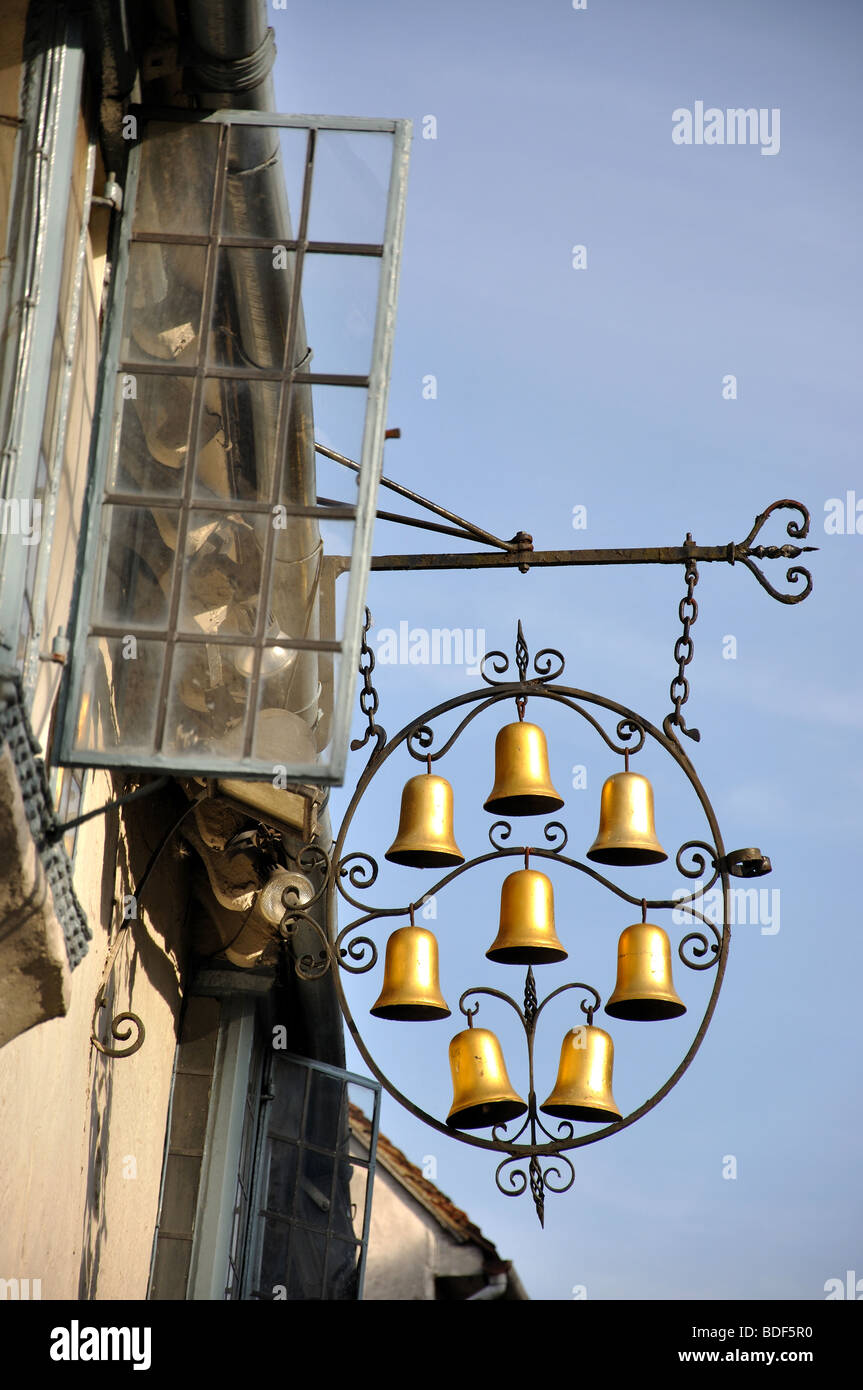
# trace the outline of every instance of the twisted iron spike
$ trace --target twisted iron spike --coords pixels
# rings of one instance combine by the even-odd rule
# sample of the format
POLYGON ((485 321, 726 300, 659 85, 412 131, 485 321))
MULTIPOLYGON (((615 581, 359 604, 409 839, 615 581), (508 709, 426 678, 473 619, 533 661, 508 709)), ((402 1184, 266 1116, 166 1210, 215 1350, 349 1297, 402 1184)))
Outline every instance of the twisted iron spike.
POLYGON ((518 622, 516 643, 515 650, 516 662, 520 680, 523 683, 526 679, 527 670, 529 658, 529 652, 523 631, 521 620, 519 618, 518 622))
POLYGON ((536 1016, 538 1003, 535 979, 531 966, 529 966, 525 981, 524 1004, 524 1013, 526 1025, 531 1026, 536 1016))
POLYGON ((538 1158, 534 1155, 530 1160, 529 1169, 531 1194, 541 1226, 544 1230, 544 1181, 538 1158))

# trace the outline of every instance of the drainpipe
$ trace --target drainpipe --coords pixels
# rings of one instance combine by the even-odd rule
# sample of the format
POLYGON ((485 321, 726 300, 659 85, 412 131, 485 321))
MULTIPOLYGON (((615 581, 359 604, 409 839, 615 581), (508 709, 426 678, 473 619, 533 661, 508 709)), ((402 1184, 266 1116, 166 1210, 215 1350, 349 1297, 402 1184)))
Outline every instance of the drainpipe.
MULTIPOLYGON (((276 47, 263 0, 238 5, 235 0, 191 0, 188 7, 185 62, 188 82, 204 109, 276 109, 271 73, 276 47)), ((281 588, 285 607, 310 616, 302 636, 320 637, 320 597, 314 601, 314 586, 321 541, 318 523, 313 519, 294 518, 289 529, 276 531, 274 559, 274 608, 281 588)), ((279 318, 286 323, 291 283, 286 275, 279 316, 273 313, 272 284, 261 285, 255 252, 234 251, 232 261, 242 341, 253 361, 272 360, 279 318)), ((292 235, 280 158, 278 133, 264 128, 236 128, 234 170, 259 171, 266 182, 271 223, 292 235)), ((312 394, 310 386, 294 386, 291 418, 295 421, 288 442, 285 501, 307 506, 316 503, 316 483, 312 394)), ((310 653, 298 664, 290 704, 313 728, 317 722, 320 665, 310 653)), ((297 326, 295 357, 300 360, 308 349, 302 313, 297 326)), ((272 484, 266 466, 275 462, 259 455, 259 475, 262 492, 272 484)), ((318 746, 329 737, 321 730, 318 746)))

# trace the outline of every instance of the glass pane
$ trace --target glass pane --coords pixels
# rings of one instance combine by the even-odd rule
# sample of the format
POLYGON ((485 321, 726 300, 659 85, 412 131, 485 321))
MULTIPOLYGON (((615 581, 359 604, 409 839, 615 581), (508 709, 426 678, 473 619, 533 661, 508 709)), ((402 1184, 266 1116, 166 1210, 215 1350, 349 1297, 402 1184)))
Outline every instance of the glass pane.
POLYGON ((134 230, 155 233, 200 235, 209 233, 213 189, 215 185, 219 127, 208 124, 148 121, 144 134, 134 224, 134 230), (190 179, 190 171, 194 171, 194 180, 190 179))
POLYGON ((75 741, 75 748, 109 752, 121 746, 131 753, 148 754, 152 752, 165 651, 163 643, 114 638, 89 638, 87 644, 82 691, 77 711, 75 741))
POLYGON ((271 1143, 269 1177, 266 1199, 266 1209, 287 1217, 293 1215, 296 1189, 298 1150, 296 1145, 273 1139, 271 1143))
POLYGON ((139 371, 118 374, 115 395, 115 419, 108 465, 107 485, 108 491, 137 492, 176 498, 182 490, 188 450, 193 377, 154 375, 139 371))
POLYGON ((348 1179, 351 1220, 353 1231, 358 1237, 362 1237, 365 1217, 365 1206, 368 1177, 368 1168, 361 1164, 345 1164, 348 1179))
POLYGON ((92 621, 96 624, 127 626, 132 634, 151 628, 165 629, 168 620, 171 576, 173 566, 172 538, 176 543, 177 511, 106 504, 102 514, 92 621))
POLYGON ((318 1300, 324 1296, 324 1265, 326 1238, 322 1233, 302 1229, 286 1223, 268 1221, 265 1227, 259 1291, 263 1297, 273 1297, 276 1290, 289 1301, 318 1300))
POLYGON ((351 562, 355 528, 354 521, 320 521, 320 529, 324 562, 322 569, 319 635, 321 639, 342 641, 345 635, 345 614, 349 585, 350 562, 346 568, 327 566, 326 562, 341 557, 351 562))
POLYGON ((335 693, 338 688, 339 672, 344 662, 339 654, 319 654, 318 659, 318 676, 321 687, 317 720, 313 732, 320 765, 325 766, 328 760, 321 755, 329 748, 332 735, 332 727, 335 703, 335 693))
POLYGON ((222 228, 223 235, 269 237, 278 242, 294 239, 299 222, 308 135, 306 130, 237 126, 229 131, 228 162, 222 228))
POLYGON ((170 1153, 167 1160, 160 1222, 160 1226, 172 1233, 192 1233, 195 1219, 201 1159, 193 1156, 170 1153))
POLYGON ((334 131, 319 131, 317 137, 314 165, 313 190, 308 235, 310 240, 381 244, 384 238, 387 198, 392 156, 392 136, 386 133, 334 131))
MULTIPOLYGON (((314 432, 315 442, 357 463, 361 458, 367 400, 366 389, 356 387, 322 386, 312 385, 314 432)), ((335 499, 355 503, 359 474, 342 464, 330 460, 322 453, 316 451, 317 493, 335 499)), ((389 510, 400 510, 398 499, 390 494, 389 510)), ((393 447, 397 452, 399 445, 394 443, 393 447)))
POLYGON ((273 649, 272 662, 290 657, 289 664, 262 683, 259 698, 260 706, 254 729, 252 752, 254 757, 273 767, 274 773, 288 765, 307 765, 315 762, 317 749, 316 731, 320 718, 322 691, 321 670, 322 654, 286 648, 273 649))
POLYGON ((361 1247, 336 1238, 329 1245, 326 1282, 327 1286, 326 1296, 328 1300, 347 1300, 356 1299, 358 1295, 358 1282, 361 1247))
POLYGON ((307 339, 312 350, 311 370, 317 373, 368 374, 371 366, 380 263, 377 257, 309 253, 304 259, 302 291, 307 339))
POLYGON ((247 709, 248 681, 239 668, 243 664, 250 669, 252 649, 244 647, 221 647, 214 643, 178 644, 175 648, 170 678, 167 711, 162 746, 164 752, 172 753, 197 751, 211 753, 216 757, 237 758, 242 756, 243 732, 247 709))
MULTIPOLYGON (((324 548, 321 528, 327 524, 315 517, 307 518, 283 514, 273 518, 272 523, 275 532, 273 546, 273 578, 270 606, 286 638, 315 639, 319 637, 319 596, 324 548)), ((342 525, 353 527, 349 522, 342 525)))
MULTIPOLYGON (((212 365, 283 369, 291 290, 296 256, 277 244, 271 249, 224 248, 219 252, 215 295, 207 349, 207 362, 212 365)), ((296 341, 296 357, 302 358, 305 348, 298 330, 296 341)))
POLYGON ((206 257, 206 247, 134 242, 131 246, 121 351, 122 360, 132 363, 161 362, 179 364, 194 364, 197 358, 202 294, 206 257))
POLYGON ((253 636, 261 584, 263 548, 259 543, 255 525, 267 524, 267 517, 245 518, 240 511, 228 513, 191 509, 188 514, 178 630, 182 632, 226 633, 253 636))
POLYGON ((334 1077, 322 1072, 311 1072, 311 1095, 307 1118, 305 1137, 306 1142, 324 1149, 332 1150, 335 1146, 340 1120, 344 1082, 338 1077, 334 1077))
POLYGON ((279 383, 209 378, 206 382, 204 404, 196 447, 194 493, 199 500, 211 496, 241 500, 269 499, 276 459, 277 430, 282 389, 279 383))
POLYGON ((334 1160, 332 1154, 323 1154, 305 1147, 301 1152, 301 1162, 296 1205, 294 1215, 296 1219, 316 1229, 326 1230, 330 1224, 331 1209, 333 1205, 333 1186, 334 1160))
POLYGON ((363 1117, 370 1123, 374 1112, 377 1093, 373 1087, 352 1082, 348 1086, 348 1099, 350 1108, 360 1112, 363 1117))
POLYGON ((299 1138, 302 1120, 305 1090, 309 1072, 307 1068, 284 1058, 276 1058, 273 1076, 273 1088, 276 1094, 269 1107, 269 1117, 270 1132, 290 1137, 299 1138))

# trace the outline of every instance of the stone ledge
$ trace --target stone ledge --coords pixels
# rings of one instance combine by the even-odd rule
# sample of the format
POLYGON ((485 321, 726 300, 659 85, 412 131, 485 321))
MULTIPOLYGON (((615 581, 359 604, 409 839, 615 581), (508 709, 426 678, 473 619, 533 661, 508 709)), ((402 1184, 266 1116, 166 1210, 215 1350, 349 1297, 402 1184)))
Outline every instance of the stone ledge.
POLYGON ((15 767, 7 745, 0 750, 0 862, 4 867, 0 880, 0 1046, 38 1023, 66 1014, 69 1004, 71 975, 63 931, 54 910, 53 896, 33 839, 15 767))

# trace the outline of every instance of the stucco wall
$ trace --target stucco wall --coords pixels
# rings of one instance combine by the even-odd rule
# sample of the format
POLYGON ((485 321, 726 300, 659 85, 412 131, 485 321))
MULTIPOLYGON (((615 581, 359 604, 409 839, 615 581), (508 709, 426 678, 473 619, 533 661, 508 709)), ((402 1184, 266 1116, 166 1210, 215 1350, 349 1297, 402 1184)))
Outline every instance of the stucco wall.
MULTIPOLYGON (((87 957, 63 982, 68 1013, 59 1018, 55 962, 66 955, 61 941, 37 943, 18 942, 19 972, 7 972, 7 985, 17 993, 27 1023, 44 1018, 0 1049, 0 1279, 40 1280, 42 1299, 145 1297, 158 1199, 180 992, 178 981, 187 893, 185 868, 173 848, 164 854, 149 886, 144 911, 133 924, 113 977, 112 1010, 101 1011, 99 1035, 108 1036, 112 1012, 131 1009, 144 1020, 147 1041, 132 1058, 103 1057, 90 1046, 91 1019, 112 932, 121 919, 113 900, 130 890, 176 807, 177 790, 167 800, 137 803, 122 822, 115 811, 80 828, 74 882, 94 935, 87 957), (37 1006, 24 1009, 25 986, 37 1006)), ((68 405, 67 427, 45 615, 47 638, 67 622, 77 543, 77 517, 86 476, 99 346, 99 317, 104 267, 104 216, 94 213, 82 287, 76 357, 68 405)), ((65 249, 73 251, 80 223, 87 155, 84 119, 79 120, 65 249)), ((49 662, 41 667, 32 718, 37 736, 46 745, 60 671, 49 662)), ((12 17, 4 14, 0 100, 3 115, 17 113, 18 74, 12 63, 12 17)), ((7 826, 7 879, 12 854, 35 857, 21 816, 7 826)), ((118 794, 111 779, 101 772, 90 779, 85 805, 94 808, 118 794)), ((51 921, 33 919, 18 929, 47 932, 51 921)), ((14 914, 5 915, 4 927, 15 926, 14 914)))
MULTIPOLYGON (((483 1265, 482 1254, 475 1245, 457 1242, 423 1206, 387 1171, 379 1160, 375 1168, 369 1242, 363 1300, 392 1301, 435 1300, 435 1276, 467 1275, 481 1273, 483 1265)), ((366 1151, 355 1136, 352 1142, 353 1151, 365 1155, 366 1151)))
MULTIPOLYGON (((180 994, 179 977, 186 894, 185 864, 167 850, 147 892, 147 904, 124 946, 114 975, 113 1008, 100 1011, 98 1033, 109 1042, 110 1014, 131 1009, 142 1018, 147 1032, 143 1047, 130 1058, 110 1059, 90 1046, 91 1019, 107 951, 117 860, 124 872, 116 891, 127 892, 164 828, 167 810, 142 803, 138 810, 130 841, 100 818, 82 829, 76 862, 76 888, 95 935, 89 953, 73 974, 69 1014, 39 1024, 0 1050, 0 1278, 41 1279, 42 1298, 145 1298, 157 1206, 180 994)), ((111 784, 101 776, 93 786, 92 805, 108 798, 111 784)))

